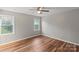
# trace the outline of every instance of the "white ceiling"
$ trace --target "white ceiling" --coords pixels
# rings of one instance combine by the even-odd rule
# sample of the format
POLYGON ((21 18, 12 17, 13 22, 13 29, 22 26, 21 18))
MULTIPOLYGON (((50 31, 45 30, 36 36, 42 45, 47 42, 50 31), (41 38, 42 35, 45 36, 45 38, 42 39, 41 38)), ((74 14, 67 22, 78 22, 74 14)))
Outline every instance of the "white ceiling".
POLYGON ((36 16, 46 16, 58 13, 67 11, 71 10, 79 8, 77 7, 46 7, 44 8, 50 11, 51 12, 43 12, 42 14, 38 14, 36 10, 36 7, 0 7, 1 10, 5 10, 15 12, 21 13, 28 14, 36 16))

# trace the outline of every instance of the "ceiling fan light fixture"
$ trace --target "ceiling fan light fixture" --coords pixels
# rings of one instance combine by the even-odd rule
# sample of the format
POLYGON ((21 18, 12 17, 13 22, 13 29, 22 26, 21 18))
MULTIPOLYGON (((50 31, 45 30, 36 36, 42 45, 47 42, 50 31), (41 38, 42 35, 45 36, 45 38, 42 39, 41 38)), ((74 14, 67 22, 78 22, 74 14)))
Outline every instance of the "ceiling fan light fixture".
POLYGON ((38 14, 41 14, 41 11, 37 11, 38 14))

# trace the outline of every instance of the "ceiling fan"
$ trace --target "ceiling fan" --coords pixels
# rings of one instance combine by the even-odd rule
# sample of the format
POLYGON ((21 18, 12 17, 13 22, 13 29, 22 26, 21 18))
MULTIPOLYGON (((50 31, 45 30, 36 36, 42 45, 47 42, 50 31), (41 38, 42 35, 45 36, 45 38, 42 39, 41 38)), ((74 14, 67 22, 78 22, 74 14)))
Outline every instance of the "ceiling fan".
POLYGON ((37 7, 37 13, 42 14, 44 12, 49 12, 49 10, 45 9, 43 8, 45 7, 37 7))
POLYGON ((44 12, 48 12, 50 11, 45 8, 47 7, 36 7, 32 9, 29 9, 33 11, 34 9, 38 14, 42 14, 44 12))

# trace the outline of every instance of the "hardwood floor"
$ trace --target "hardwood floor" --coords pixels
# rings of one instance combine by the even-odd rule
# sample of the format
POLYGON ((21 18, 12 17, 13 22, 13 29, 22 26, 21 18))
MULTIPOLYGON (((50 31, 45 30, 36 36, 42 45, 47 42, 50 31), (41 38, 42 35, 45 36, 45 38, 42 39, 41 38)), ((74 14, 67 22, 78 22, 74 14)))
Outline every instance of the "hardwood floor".
POLYGON ((54 39, 44 36, 40 35, 40 36, 35 37, 23 40, 22 40, 8 44, 4 45, 0 45, 0 51, 3 52, 78 52, 79 50, 79 46, 65 42, 54 39))

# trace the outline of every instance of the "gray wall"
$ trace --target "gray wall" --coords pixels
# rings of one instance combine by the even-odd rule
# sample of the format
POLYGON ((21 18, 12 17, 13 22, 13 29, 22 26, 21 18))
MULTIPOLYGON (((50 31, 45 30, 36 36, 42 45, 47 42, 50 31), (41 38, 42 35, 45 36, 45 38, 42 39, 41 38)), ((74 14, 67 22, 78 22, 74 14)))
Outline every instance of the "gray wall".
POLYGON ((42 20, 42 31, 43 33, 41 34, 48 35, 50 37, 62 39, 63 40, 72 42, 77 43, 79 44, 79 9, 74 9, 76 10, 73 10, 61 13, 53 15, 47 17, 43 17, 42 20))
MULTIPOLYGON (((5 43, 10 42, 15 40, 22 39, 35 35, 40 34, 40 31, 38 31, 34 32, 34 27, 33 26, 34 18, 37 16, 27 15, 19 13, 12 12, 8 11, 0 10, 0 15, 11 15, 15 17, 15 34, 4 36, 0 36, 0 44, 3 43, 5 43)), ((40 18, 39 16, 38 18, 40 18)))

